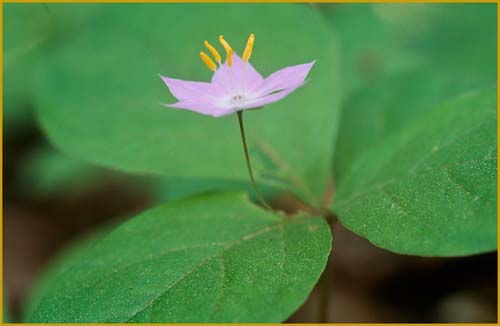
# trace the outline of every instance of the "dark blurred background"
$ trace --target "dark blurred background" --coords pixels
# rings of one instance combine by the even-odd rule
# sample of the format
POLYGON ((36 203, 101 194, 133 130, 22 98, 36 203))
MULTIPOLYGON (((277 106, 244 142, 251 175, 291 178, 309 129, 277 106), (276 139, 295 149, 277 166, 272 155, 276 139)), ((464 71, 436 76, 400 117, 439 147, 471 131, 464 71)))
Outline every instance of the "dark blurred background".
MULTIPOLYGON (((174 199, 190 193, 212 188, 213 183, 184 183, 131 176, 93 166, 65 155, 52 148, 36 123, 34 102, 29 99, 30 90, 17 87, 18 82, 5 74, 22 75, 31 69, 34 62, 29 55, 3 74, 7 92, 3 100, 3 193, 4 307, 10 321, 17 322, 22 321, 22 312, 31 289, 51 260, 80 239, 99 230, 106 229, 161 201, 174 199)), ((333 260, 307 302, 290 318, 288 322, 484 322, 497 323, 497 252, 461 258, 426 258, 398 255, 376 247, 366 240, 357 236, 337 223, 334 232, 333 260)), ((417 43, 418 37, 427 33, 426 24, 437 15, 427 7, 395 7, 383 10, 375 5, 344 5, 313 5, 324 14, 325 18, 341 31, 346 21, 357 22, 350 32, 354 35, 375 30, 370 26, 374 19, 383 19, 390 26, 407 26, 407 35, 414 35, 417 43)), ((389 38, 345 46, 350 54, 345 74, 353 74, 352 78, 346 80, 346 93, 390 67, 404 64, 399 56, 384 56, 380 48, 398 48, 392 54, 406 51, 389 38)), ((284 195, 274 198, 273 206, 291 212, 301 207, 293 198, 284 195)), ((42 16, 40 26, 49 28, 42 16)), ((16 55, 11 54, 5 60, 16 60, 16 55)), ((15 19, 30 19, 29 13, 15 19)), ((447 19, 449 24, 456 24, 452 18, 447 19)), ((32 47, 43 46, 43 40, 32 47)), ((227 185, 215 184, 221 189, 227 185)), ((496 18, 493 22, 496 31, 496 18)))

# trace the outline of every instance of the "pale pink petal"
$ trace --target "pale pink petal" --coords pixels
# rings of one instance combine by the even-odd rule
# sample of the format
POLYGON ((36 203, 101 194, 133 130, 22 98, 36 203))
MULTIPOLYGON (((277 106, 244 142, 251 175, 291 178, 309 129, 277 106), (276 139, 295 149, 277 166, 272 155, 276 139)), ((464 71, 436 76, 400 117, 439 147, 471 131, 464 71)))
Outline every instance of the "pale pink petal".
POLYGON ((228 94, 241 93, 245 93, 261 84, 264 79, 255 69, 250 62, 244 62, 235 52, 233 55, 233 62, 231 67, 228 66, 226 62, 219 67, 215 72, 211 80, 212 84, 217 85, 225 89, 228 94))
POLYGON ((210 83, 204 82, 192 81, 188 81, 166 77, 160 75, 160 76, 167 86, 174 97, 175 97, 180 101, 191 99, 195 99, 201 97, 208 97, 217 96, 221 93, 218 87, 216 87, 210 83))
POLYGON ((285 90, 291 88, 296 88, 300 86, 304 83, 305 79, 315 62, 315 61, 309 63, 292 66, 287 67, 277 71, 272 74, 263 80, 252 92, 258 96, 262 96, 273 93, 278 91, 285 90))
POLYGON ((173 104, 168 104, 164 106, 172 108, 189 110, 198 113, 215 117, 218 117, 229 114, 234 112, 233 108, 221 106, 207 101, 193 99, 195 100, 187 100, 178 102, 173 104))
POLYGON ((268 104, 281 100, 296 89, 299 87, 294 87, 296 88, 291 88, 273 93, 247 102, 241 107, 238 109, 249 109, 261 107, 268 104))

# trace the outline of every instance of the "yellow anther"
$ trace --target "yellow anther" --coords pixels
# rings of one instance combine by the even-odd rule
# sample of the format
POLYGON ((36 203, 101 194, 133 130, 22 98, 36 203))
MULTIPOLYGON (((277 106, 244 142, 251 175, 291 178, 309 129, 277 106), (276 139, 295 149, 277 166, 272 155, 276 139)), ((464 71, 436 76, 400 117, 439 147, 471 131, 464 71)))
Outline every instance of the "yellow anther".
POLYGON ((233 66, 232 65, 232 60, 233 50, 231 49, 229 49, 227 56, 227 62, 229 67, 233 66))
POLYGON ((248 39, 245 49, 243 53, 243 60, 244 62, 248 62, 251 57, 252 52, 253 48, 254 42, 255 37, 253 33, 251 33, 248 39))
POLYGON ((207 41, 205 41, 204 44, 206 48, 207 48, 218 63, 221 64, 221 57, 217 50, 207 41))
POLYGON ((210 57, 205 53, 204 52, 200 52, 200 57, 201 59, 210 70, 215 71, 217 67, 216 65, 210 57))
POLYGON ((222 45, 224 48, 227 54, 230 50, 232 50, 231 46, 228 44, 226 40, 225 41, 223 35, 220 35, 219 37, 219 41, 222 45))
POLYGON ((233 51, 230 45, 224 40, 223 35, 220 35, 219 38, 219 42, 221 43, 225 50, 227 55, 227 58, 228 66, 232 67, 232 57, 233 51))

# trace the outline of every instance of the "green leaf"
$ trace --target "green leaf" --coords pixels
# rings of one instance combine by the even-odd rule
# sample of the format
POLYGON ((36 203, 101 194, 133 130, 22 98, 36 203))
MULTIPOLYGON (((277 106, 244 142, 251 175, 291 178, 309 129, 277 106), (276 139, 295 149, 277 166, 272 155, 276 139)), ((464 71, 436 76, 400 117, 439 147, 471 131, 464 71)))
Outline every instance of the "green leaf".
POLYGON ((272 322, 283 321, 304 301, 324 269, 331 246, 331 233, 324 219, 307 216, 282 217, 254 206, 243 194, 220 193, 204 195, 164 205, 141 214, 120 226, 72 263, 62 267, 52 286, 46 290, 30 318, 31 322, 272 322))
POLYGON ((15 131, 17 127, 22 126, 33 120, 33 116, 29 98, 31 90, 35 67, 39 57, 39 51, 51 37, 52 29, 50 16, 42 4, 36 4, 27 6, 20 4, 5 4, 3 15, 4 19, 3 24, 4 45, 3 52, 4 85, 3 112, 3 117, 5 129, 7 133, 11 133, 15 131))
POLYGON ((40 196, 52 195, 63 192, 70 193, 81 192, 93 186, 105 174, 101 170, 80 160, 75 159, 62 154, 49 147, 41 147, 27 154, 21 163, 20 170, 20 183, 23 193, 40 196))
MULTIPOLYGON (((333 208, 344 225, 377 245, 399 253, 435 256, 449 256, 473 254, 494 250, 497 245, 497 221, 496 217, 497 177, 496 88, 473 92, 467 92, 431 110, 423 108, 417 111, 424 112, 420 118, 409 119, 414 113, 409 112, 406 126, 374 143, 368 142, 363 151, 354 158, 347 155, 346 162, 342 162, 342 157, 338 155, 337 164, 343 164, 342 177, 338 179, 336 198, 333 208)), ((342 122, 352 128, 352 135, 368 133, 358 139, 368 139, 373 130, 363 127, 366 118, 374 125, 390 116, 396 102, 406 110, 412 110, 412 106, 404 107, 405 93, 391 96, 384 92, 370 95, 370 101, 360 96, 347 107, 342 122), (373 119, 375 115, 383 116, 378 120, 373 119)), ((343 133, 338 143, 346 142, 349 134, 343 133)), ((425 107, 425 99, 418 104, 425 107)), ((355 142, 357 146, 362 146, 362 142, 355 142)), ((344 154, 350 146, 345 145, 344 154)), ((383 130, 386 125, 377 125, 383 130)), ((422 97, 428 93, 420 93, 422 97)))
POLYGON ((75 241, 66 246, 62 251, 57 254, 55 258, 52 258, 50 263, 45 269, 31 290, 27 303, 24 305, 23 318, 25 322, 37 307, 45 294, 47 292, 57 283, 59 275, 70 266, 78 262, 90 249, 98 244, 111 230, 111 225, 105 225, 82 236, 75 241))
POLYGON ((348 227, 380 246, 401 253, 424 255, 462 255, 491 250, 496 247, 495 220, 496 210, 489 204, 483 207, 477 206, 496 197, 496 169, 494 161, 486 161, 485 166, 475 167, 467 163, 468 170, 450 177, 460 184, 473 182, 476 177, 484 181, 481 190, 474 188, 473 196, 466 197, 450 184, 443 171, 459 162, 486 158, 496 146, 495 127, 490 124, 487 129, 478 131, 477 135, 485 145, 484 151, 477 150, 474 143, 462 141, 461 147, 455 143, 446 148, 454 155, 442 150, 440 145, 464 136, 460 134, 491 118, 491 106, 496 105, 490 95, 476 96, 477 104, 465 94, 472 89, 486 89, 496 83, 496 4, 344 4, 330 8, 326 16, 336 28, 342 41, 342 81, 346 88, 339 131, 335 148, 333 172, 337 193, 333 208, 348 227), (473 109, 477 120, 458 115, 473 109), (462 94, 464 103, 459 99, 443 106, 444 101, 462 94), (475 175, 476 169, 483 171, 481 177, 475 175), (436 153, 429 156, 433 149, 437 149, 436 153), (353 29, 353 21, 359 22, 353 29), (454 106, 456 110, 443 108, 454 106), (482 199, 475 201, 476 195, 482 199))
POLYGON ((3 94, 3 115, 4 131, 8 134, 13 134, 21 127, 25 127, 34 121, 33 108, 34 103, 32 98, 34 77, 42 55, 53 45, 75 32, 79 26, 95 9, 95 5, 87 5, 75 11, 71 5, 65 4, 54 5, 45 3, 28 4, 12 3, 6 3, 4 7, 3 52, 4 85, 3 94))
MULTIPOLYGON (((243 181, 231 179, 211 179, 189 178, 179 178, 171 177, 166 180, 160 179, 152 183, 152 189, 156 200, 161 201, 170 201, 175 200, 205 192, 216 191, 232 191, 246 189, 251 200, 258 201, 251 184, 247 181, 243 181)), ((275 188, 269 187, 263 185, 258 187, 263 197, 271 200, 277 194, 275 188)))
MULTIPOLYGON (((165 180, 137 175, 132 175, 120 173, 115 170, 104 169, 63 154, 48 146, 43 146, 26 154, 20 163, 19 175, 16 184, 24 196, 33 196, 42 199, 52 196, 77 196, 101 189, 106 186, 119 187, 143 196, 154 192, 156 201, 165 199, 166 195, 177 194, 173 191, 162 194, 160 186, 165 186, 165 180)), ((178 197, 190 192, 195 192, 191 188, 181 192, 178 197)))
POLYGON ((342 60, 341 70, 343 93, 348 94, 360 87, 364 87, 381 77, 411 70, 424 68, 433 76, 426 80, 432 83, 442 75, 447 75, 452 83, 461 83, 470 87, 480 87, 482 82, 492 83, 496 81, 497 5, 492 3, 468 4, 446 4, 430 3, 408 4, 391 4, 387 3, 369 4, 340 4, 324 8, 325 17, 335 27, 339 37, 342 60))
POLYGON ((251 159, 259 182, 283 189, 290 189, 312 205, 318 205, 330 174, 331 144, 335 134, 339 96, 335 96, 337 59, 333 33, 316 11, 307 5, 285 4, 136 4, 132 5, 108 5, 87 29, 49 56, 40 75, 38 98, 40 120, 50 139, 63 151, 92 162, 131 172, 150 173, 179 177, 222 178, 248 181, 236 116, 214 118, 163 107, 159 103, 172 103, 174 99, 158 76, 159 73, 175 78, 209 81, 210 73, 198 58, 205 39, 215 44, 221 32, 240 54, 249 34, 253 31, 257 37, 251 63, 265 76, 282 67, 319 59, 310 75, 310 82, 281 102, 244 114, 251 159))
POLYGON ((338 73, 342 81, 342 93, 344 97, 358 87, 369 83, 383 74, 415 66, 419 61, 417 56, 405 47, 401 46, 401 39, 397 34, 397 30, 383 23, 375 10, 375 5, 366 3, 356 4, 350 3, 346 4, 325 5, 323 11, 326 18, 338 32, 340 46, 341 64, 338 73))
POLYGON ((373 82, 351 94, 344 102, 339 134, 335 150, 334 167, 334 178, 337 184, 341 184, 343 180, 349 173, 354 162, 370 148, 386 141, 386 139, 404 131, 408 126, 435 109, 437 105, 449 98, 462 93, 469 88, 467 84, 449 75, 423 69, 419 70, 409 70, 402 73, 392 74, 373 82))

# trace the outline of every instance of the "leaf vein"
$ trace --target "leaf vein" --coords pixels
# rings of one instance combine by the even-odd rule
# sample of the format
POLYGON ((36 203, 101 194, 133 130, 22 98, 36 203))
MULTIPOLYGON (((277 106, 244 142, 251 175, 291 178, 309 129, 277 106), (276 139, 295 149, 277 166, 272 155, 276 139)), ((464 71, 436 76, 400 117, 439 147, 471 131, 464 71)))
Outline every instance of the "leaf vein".
POLYGON ((230 243, 225 247, 221 250, 210 256, 209 256, 203 260, 191 270, 185 273, 178 279, 171 284, 158 295, 142 307, 124 322, 127 322, 146 309, 154 304, 154 303, 165 295, 174 287, 180 282, 182 281, 201 267, 210 262, 211 260, 229 250, 235 246, 245 241, 255 238, 259 236, 267 233, 277 228, 282 227, 283 223, 277 223, 279 224, 270 225, 263 228, 230 243))

